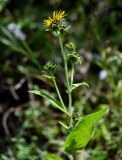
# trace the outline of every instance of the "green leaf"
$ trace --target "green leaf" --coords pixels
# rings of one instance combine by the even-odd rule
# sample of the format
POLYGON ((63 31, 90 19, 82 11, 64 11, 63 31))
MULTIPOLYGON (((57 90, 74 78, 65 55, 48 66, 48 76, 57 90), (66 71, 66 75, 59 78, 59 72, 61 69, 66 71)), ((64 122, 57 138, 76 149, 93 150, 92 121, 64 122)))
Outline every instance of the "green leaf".
POLYGON ((90 87, 89 86, 87 83, 83 82, 81 83, 76 83, 72 84, 71 91, 77 88, 77 87, 84 86, 90 87))
POLYGON ((16 51, 22 54, 26 55, 26 54, 25 50, 19 47, 10 41, 4 38, 1 38, 0 36, 0 42, 1 42, 6 45, 10 47, 11 49, 16 51))
POLYGON ((69 115, 69 114, 63 107, 59 101, 58 103, 58 101, 49 95, 51 94, 46 91, 42 90, 32 90, 28 92, 33 93, 37 95, 41 96, 47 100, 54 106, 63 112, 69 115))
POLYGON ((15 45, 17 41, 16 40, 14 35, 8 30, 4 27, 1 28, 1 29, 4 34, 9 38, 6 39, 10 38, 9 39, 12 43, 13 41, 15 45))
POLYGON ((69 129, 69 127, 67 126, 68 125, 63 122, 59 121, 59 122, 65 129, 69 129))
POLYGON ((64 160, 62 158, 58 157, 58 156, 51 153, 45 153, 44 156, 45 160, 64 160))
POLYGON ((68 32, 71 27, 72 26, 69 26, 65 28, 64 31, 64 32, 68 32))
POLYGON ((74 154, 78 151, 81 150, 86 147, 86 146, 90 140, 94 132, 94 126, 97 121, 103 116, 107 113, 108 109, 108 106, 107 105, 103 105, 105 106, 103 107, 98 111, 92 114, 88 115, 83 118, 81 118, 75 126, 70 133, 67 138, 64 147, 65 145, 65 151, 73 155, 74 154))
POLYGON ((54 80, 56 78, 54 76, 44 75, 43 74, 44 77, 50 80, 54 80))

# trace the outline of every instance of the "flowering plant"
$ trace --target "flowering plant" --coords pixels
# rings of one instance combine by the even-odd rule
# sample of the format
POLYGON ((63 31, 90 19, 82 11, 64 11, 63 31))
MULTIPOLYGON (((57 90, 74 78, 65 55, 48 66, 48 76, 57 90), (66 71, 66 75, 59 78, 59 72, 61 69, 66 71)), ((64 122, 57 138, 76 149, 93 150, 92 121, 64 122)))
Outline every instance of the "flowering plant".
POLYGON ((56 71, 56 65, 52 63, 49 63, 44 66, 44 69, 46 73, 44 75, 45 77, 52 81, 55 87, 59 100, 58 100, 53 97, 46 91, 40 89, 40 90, 35 89, 30 91, 30 92, 35 94, 41 96, 50 102, 53 106, 57 108, 65 114, 66 114, 67 118, 66 122, 65 123, 60 121, 59 122, 67 131, 68 135, 64 143, 64 150, 74 159, 72 160, 77 160, 77 156, 78 152, 84 149, 92 137, 94 132, 94 127, 96 123, 102 116, 106 114, 108 107, 105 105, 98 111, 94 113, 88 115, 84 117, 76 116, 75 118, 74 113, 75 109, 72 104, 72 92, 77 88, 82 86, 86 86, 89 87, 88 83, 83 82, 79 83, 74 83, 75 67, 77 63, 81 63, 81 59, 77 53, 75 44, 71 42, 65 44, 65 50, 62 40, 64 33, 68 32, 70 28, 70 26, 65 26, 63 22, 64 22, 66 16, 65 11, 59 11, 54 11, 52 17, 48 17, 48 19, 44 20, 44 27, 45 25, 47 31, 54 32, 59 41, 60 46, 61 50, 61 54, 63 59, 66 82, 66 91, 68 98, 68 108, 66 104, 65 104, 60 92, 58 85, 57 85, 55 73, 56 71))

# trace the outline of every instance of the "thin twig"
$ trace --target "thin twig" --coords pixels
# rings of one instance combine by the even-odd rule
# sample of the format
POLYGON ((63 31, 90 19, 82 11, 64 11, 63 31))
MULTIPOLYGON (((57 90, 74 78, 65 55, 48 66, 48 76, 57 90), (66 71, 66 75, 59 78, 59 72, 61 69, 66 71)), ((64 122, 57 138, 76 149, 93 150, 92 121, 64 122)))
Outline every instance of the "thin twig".
POLYGON ((27 103, 23 104, 22 104, 16 107, 12 107, 5 112, 2 119, 2 124, 5 131, 6 135, 9 135, 10 134, 9 129, 7 123, 8 117, 14 112, 23 108, 27 107, 27 103))
POLYGON ((7 125, 7 120, 10 114, 14 112, 15 110, 15 108, 10 108, 10 109, 6 111, 2 119, 3 128, 4 128, 6 135, 10 135, 8 134, 10 133, 7 125))
MULTIPOLYGON (((28 90, 32 90, 33 88, 33 83, 30 77, 29 76, 27 77, 28 81, 28 90)), ((29 93, 29 97, 31 102, 35 101, 35 99, 34 94, 29 93)))

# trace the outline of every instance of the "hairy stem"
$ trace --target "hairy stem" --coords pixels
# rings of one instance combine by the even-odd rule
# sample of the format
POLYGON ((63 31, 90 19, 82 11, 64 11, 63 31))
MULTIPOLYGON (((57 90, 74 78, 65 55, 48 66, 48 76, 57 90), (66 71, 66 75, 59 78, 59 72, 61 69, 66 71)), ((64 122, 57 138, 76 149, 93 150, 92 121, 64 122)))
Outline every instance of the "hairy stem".
POLYGON ((70 74, 68 72, 68 68, 66 59, 65 58, 65 54, 62 42, 62 40, 61 36, 59 36, 59 40, 61 51, 62 56, 63 58, 65 71, 67 86, 68 91, 69 105, 69 111, 71 115, 71 119, 70 124, 72 127, 72 95, 70 91, 70 86, 68 74, 70 74))
POLYGON ((55 79, 53 80, 56 90, 57 93, 59 98, 62 105, 65 110, 66 111, 67 111, 63 101, 59 90, 55 79))
MULTIPOLYGON (((71 74, 70 87, 70 94, 73 94, 72 93, 71 89, 72 87, 74 76, 74 64, 72 65, 71 74)), ((72 97, 71 100, 68 102, 70 102, 69 106, 70 106, 69 110, 72 116, 72 97)), ((71 115, 70 122, 70 127, 73 127, 73 120, 71 115)), ((71 95, 71 96, 72 96, 73 95, 71 95)))
MULTIPOLYGON (((72 90, 71 90, 73 82, 74 76, 74 65, 72 65, 71 73, 70 86, 70 95, 72 92, 72 90)), ((71 98, 70 105, 68 106, 72 106, 72 100, 71 98)), ((72 108, 70 108, 70 112, 72 112, 72 108)))
POLYGON ((67 89, 69 89, 70 85, 69 85, 68 72, 68 68, 67 63, 65 58, 65 54, 62 42, 62 39, 60 35, 59 37, 59 41, 62 55, 64 63, 65 71, 67 84, 67 89))
POLYGON ((70 85, 72 86, 74 78, 74 64, 72 65, 71 76, 71 81, 70 85))

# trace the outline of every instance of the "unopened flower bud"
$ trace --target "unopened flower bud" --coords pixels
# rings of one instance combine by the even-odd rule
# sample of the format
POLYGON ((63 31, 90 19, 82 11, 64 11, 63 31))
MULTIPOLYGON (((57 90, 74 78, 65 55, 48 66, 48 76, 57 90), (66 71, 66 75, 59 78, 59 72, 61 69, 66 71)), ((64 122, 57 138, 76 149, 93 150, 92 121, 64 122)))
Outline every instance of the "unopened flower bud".
POLYGON ((66 59, 69 64, 74 64, 79 62, 80 64, 81 60, 81 59, 78 54, 74 53, 70 54, 72 53, 69 53, 66 55, 66 59))
POLYGON ((75 51, 76 47, 77 46, 73 43, 71 42, 65 45, 65 46, 68 51, 75 51))
POLYGON ((56 72, 56 64, 54 64, 50 62, 48 63, 44 66, 43 67, 46 72, 52 75, 53 74, 56 72))

